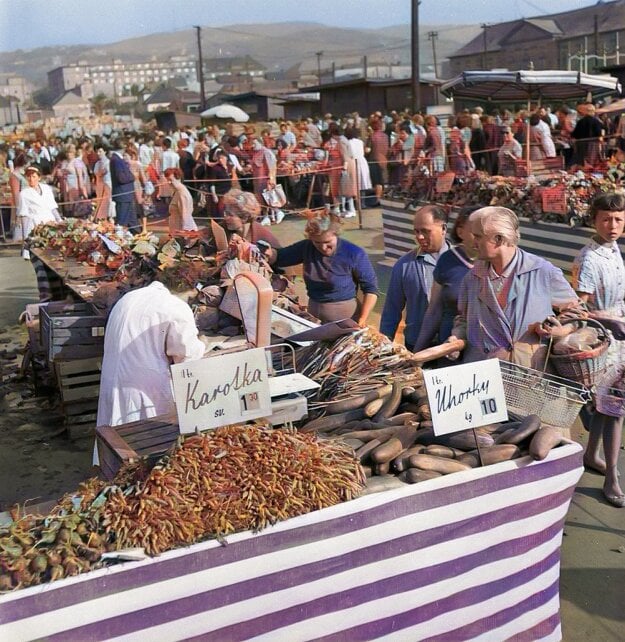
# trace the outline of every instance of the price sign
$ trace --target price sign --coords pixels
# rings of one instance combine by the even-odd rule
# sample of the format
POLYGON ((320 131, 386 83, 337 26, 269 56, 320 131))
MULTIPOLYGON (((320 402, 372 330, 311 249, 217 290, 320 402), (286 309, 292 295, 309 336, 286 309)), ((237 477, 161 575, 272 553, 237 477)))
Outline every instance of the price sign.
POLYGON ((555 186, 557 187, 545 188, 544 187, 541 193, 543 212, 547 212, 561 214, 567 214, 567 207, 566 190, 564 186, 555 186))
POLYGON ((175 365, 171 365, 174 395, 181 434, 183 434, 263 417, 270 416, 272 412, 269 379, 265 350, 258 348, 175 365))
POLYGON ((489 360, 432 370, 424 370, 424 379, 432 415, 434 434, 440 435, 507 420, 508 416, 500 367, 498 359, 489 360))
POLYGON ((445 172, 438 175, 436 179, 435 189, 436 193, 440 194, 449 192, 452 188, 455 177, 455 172, 445 172))

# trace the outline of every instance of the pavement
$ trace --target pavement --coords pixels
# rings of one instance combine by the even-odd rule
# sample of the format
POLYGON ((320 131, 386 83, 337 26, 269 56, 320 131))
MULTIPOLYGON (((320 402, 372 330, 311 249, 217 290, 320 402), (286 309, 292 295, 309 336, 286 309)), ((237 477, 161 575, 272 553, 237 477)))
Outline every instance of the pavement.
MULTIPOLYGON (((564 642, 625 642, 625 510, 612 507, 602 497, 601 488, 603 477, 585 471, 578 485, 566 518, 562 549, 560 593, 563 636, 564 642)), ((35 277, 29 263, 21 259, 17 247, 0 246, 0 330, 8 325, 14 325, 25 304, 37 300, 35 277)), ((391 269, 379 263, 384 259, 381 209, 367 209, 362 211, 362 228, 356 219, 347 220, 342 235, 367 250, 378 275, 381 295, 369 320, 371 325, 377 328, 391 269)), ((291 216, 272 229, 283 245, 302 239, 306 220, 291 216)), ((587 435, 579 423, 571 429, 571 438, 583 444, 587 435)), ((625 451, 621 451, 619 466, 620 474, 625 476, 625 451)), ((90 457, 90 444, 81 452, 74 452, 73 456, 90 457)), ((47 450, 47 458, 53 457, 53 452, 47 450)))

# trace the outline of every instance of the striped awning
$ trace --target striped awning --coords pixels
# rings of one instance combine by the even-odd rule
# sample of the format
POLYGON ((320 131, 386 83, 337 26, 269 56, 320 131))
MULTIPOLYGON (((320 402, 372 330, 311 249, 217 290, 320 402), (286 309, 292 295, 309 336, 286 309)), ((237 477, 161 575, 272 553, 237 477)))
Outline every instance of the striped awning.
POLYGON ((583 97, 590 92, 595 97, 618 93, 622 90, 617 78, 607 75, 594 75, 573 71, 548 70, 540 71, 525 70, 517 71, 486 71, 465 71, 442 85, 441 90, 443 94, 449 97, 470 98, 495 102, 508 102, 543 99, 566 100, 583 97))
POLYGON ((576 483, 583 472, 581 445, 570 443, 555 449, 542 463, 525 457, 367 496, 277 524, 257 534, 247 532, 228 537, 227 546, 212 540, 141 562, 133 562, 0 596, 0 639, 15 642, 43 638, 50 641, 119 640, 258 640, 291 642, 309 640, 429 640, 444 641, 486 639, 560 640, 559 593, 560 550, 564 521, 576 483))

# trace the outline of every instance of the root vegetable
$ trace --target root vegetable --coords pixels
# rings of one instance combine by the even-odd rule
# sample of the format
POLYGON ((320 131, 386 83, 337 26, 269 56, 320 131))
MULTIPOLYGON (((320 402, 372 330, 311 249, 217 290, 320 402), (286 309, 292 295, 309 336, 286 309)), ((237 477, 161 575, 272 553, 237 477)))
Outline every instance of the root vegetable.
POLYGON ((422 470, 426 470, 438 472, 442 474, 449 474, 468 470, 472 467, 459 461, 423 454, 411 455, 409 460, 410 468, 417 468, 422 470))
POLYGON ((483 465, 490 465, 517 458, 521 455, 520 449, 516 446, 512 444, 500 444, 487 447, 481 448, 479 454, 477 450, 470 451, 459 456, 458 461, 468 464, 473 468, 480 466, 480 462, 479 455, 481 455, 483 465))
POLYGON ((300 428, 300 432, 304 433, 318 431, 323 432, 333 430, 342 426, 346 423, 350 421, 361 419, 364 417, 364 408, 359 408, 357 409, 338 414, 329 415, 309 422, 300 428))
POLYGON ((364 410, 364 415, 369 418, 374 416, 381 409, 385 402, 385 399, 375 399, 365 405, 364 410))
POLYGON ((391 462, 391 468, 397 472, 401 472, 408 468, 409 460, 410 456, 422 453, 425 448, 423 445, 416 445, 409 448, 403 452, 391 462))
POLYGON ((403 384, 395 380, 391 393, 380 410, 374 415, 373 420, 378 421, 392 417, 396 412, 400 404, 403 384))
POLYGON ((537 432, 541 426, 541 419, 536 415, 527 415, 516 427, 512 426, 504 432, 500 434, 496 440, 496 443, 509 444, 517 445, 537 432))
POLYGON ((424 470, 413 468, 409 468, 398 475, 398 478, 403 482, 411 484, 417 483, 442 476, 441 473, 431 470, 424 470))
POLYGON ((373 451, 374 450, 383 443, 380 439, 373 439, 363 446, 356 451, 356 456, 362 464, 363 463, 370 460, 370 456, 373 451))
POLYGON ((375 390, 366 393, 360 394, 350 398, 330 403, 326 407, 326 412, 328 415, 339 414, 366 406, 370 402, 388 397, 391 394, 393 387, 390 383, 379 387, 375 390))
POLYGON ((414 444, 416 436, 416 429, 410 426, 402 426, 401 430, 397 431, 394 436, 373 451, 371 455, 372 461, 379 464, 388 463, 399 455, 405 450, 414 444))
POLYGON ((426 447, 424 451, 425 454, 452 459, 455 459, 456 457, 464 452, 447 446, 437 444, 433 444, 426 447))
POLYGON ((402 412, 391 417, 387 419, 383 419, 381 423, 388 425, 404 425, 410 422, 417 422, 418 418, 416 414, 411 412, 402 412))
POLYGON ((533 436, 529 446, 529 455, 535 460, 541 461, 546 458, 552 448, 553 448, 560 444, 562 437, 559 430, 556 427, 547 425, 543 425, 533 436))

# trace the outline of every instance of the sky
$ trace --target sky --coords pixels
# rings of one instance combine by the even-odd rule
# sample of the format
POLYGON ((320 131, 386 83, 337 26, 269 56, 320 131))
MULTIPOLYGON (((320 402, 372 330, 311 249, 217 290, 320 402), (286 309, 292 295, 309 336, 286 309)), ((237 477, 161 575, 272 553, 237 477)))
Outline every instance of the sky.
MULTIPOLYGON (((52 45, 92 44, 109 43, 128 38, 160 32, 187 29, 194 25, 221 26, 246 23, 271 23, 289 21, 311 21, 336 26, 371 28, 409 23, 411 13, 411 0, 271 0, 150 0, 0 0, 0 52, 52 45)), ((570 10, 594 4, 596 0, 421 0, 419 22, 430 25, 491 23, 570 10)))

